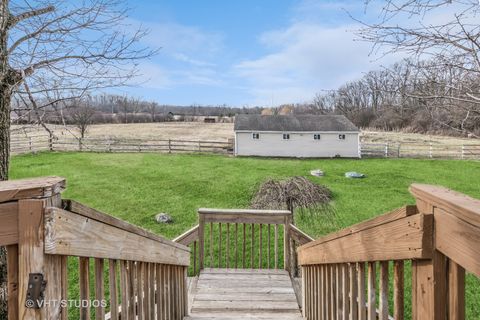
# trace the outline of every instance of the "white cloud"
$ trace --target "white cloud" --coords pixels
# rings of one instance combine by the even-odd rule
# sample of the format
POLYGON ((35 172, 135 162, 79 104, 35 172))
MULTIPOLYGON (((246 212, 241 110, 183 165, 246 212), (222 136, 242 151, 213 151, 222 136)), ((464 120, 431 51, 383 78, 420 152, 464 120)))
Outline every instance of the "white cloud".
POLYGON ((376 62, 369 56, 371 45, 367 43, 356 41, 352 31, 358 27, 354 25, 344 25, 336 27, 331 27, 309 22, 295 22, 286 29, 267 32, 260 36, 260 42, 265 46, 271 49, 271 53, 253 60, 246 60, 241 62, 234 67, 235 72, 251 84, 250 92, 255 98, 257 104, 270 104, 273 95, 275 103, 282 103, 308 101, 321 89, 333 89, 350 80, 360 77, 362 73, 379 66, 381 62, 388 64, 399 59, 391 56, 376 62))

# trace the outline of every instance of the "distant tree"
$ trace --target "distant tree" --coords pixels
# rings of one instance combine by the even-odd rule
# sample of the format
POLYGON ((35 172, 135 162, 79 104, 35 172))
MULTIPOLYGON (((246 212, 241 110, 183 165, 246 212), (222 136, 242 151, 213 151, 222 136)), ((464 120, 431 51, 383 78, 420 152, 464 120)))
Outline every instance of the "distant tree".
POLYGON ((154 122, 156 121, 156 117, 157 111, 159 106, 158 103, 154 102, 150 102, 149 104, 148 102, 148 110, 150 114, 151 118, 151 121, 154 122))
POLYGON ((87 131, 88 127, 92 122, 92 120, 95 114, 95 109, 93 108, 88 98, 83 100, 73 102, 70 107, 71 109, 69 118, 70 122, 78 128, 80 133, 80 137, 83 139, 87 131))

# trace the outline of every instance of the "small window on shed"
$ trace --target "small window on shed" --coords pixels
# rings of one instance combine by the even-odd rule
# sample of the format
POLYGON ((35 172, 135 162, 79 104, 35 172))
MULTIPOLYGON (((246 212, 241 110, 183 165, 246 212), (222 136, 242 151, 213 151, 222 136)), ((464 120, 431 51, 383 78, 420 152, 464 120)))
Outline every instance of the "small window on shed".
POLYGON ((338 136, 339 140, 345 140, 346 138, 345 134, 339 134, 338 136))
POLYGON ((314 140, 320 140, 321 139, 321 135, 319 134, 314 134, 314 140))
POLYGON ((259 138, 259 133, 254 133, 253 132, 252 137, 254 140, 258 140, 259 138))
POLYGON ((284 133, 283 136, 283 140, 289 140, 290 139, 290 135, 288 133, 284 133))

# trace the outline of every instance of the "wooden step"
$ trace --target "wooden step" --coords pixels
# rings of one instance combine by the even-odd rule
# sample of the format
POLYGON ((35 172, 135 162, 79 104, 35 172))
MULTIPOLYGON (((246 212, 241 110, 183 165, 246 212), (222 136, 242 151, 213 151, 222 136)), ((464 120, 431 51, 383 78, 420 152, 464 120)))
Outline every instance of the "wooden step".
POLYGON ((231 269, 204 269, 199 275, 195 290, 192 293, 191 313, 187 320, 203 320, 207 319, 222 320, 252 319, 265 320, 269 319, 290 320, 303 320, 300 311, 289 274, 285 270, 231 269))

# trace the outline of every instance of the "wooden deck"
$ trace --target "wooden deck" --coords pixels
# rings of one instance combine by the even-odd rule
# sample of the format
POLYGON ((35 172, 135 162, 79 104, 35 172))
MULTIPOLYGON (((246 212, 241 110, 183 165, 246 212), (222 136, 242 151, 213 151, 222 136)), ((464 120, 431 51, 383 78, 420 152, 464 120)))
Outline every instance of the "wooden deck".
POLYGON ((289 274, 284 270, 262 269, 205 269, 200 272, 197 283, 192 286, 190 301, 192 301, 190 316, 185 318, 191 320, 203 320, 207 319, 218 320, 262 319, 297 320, 303 319, 297 301, 289 274))

